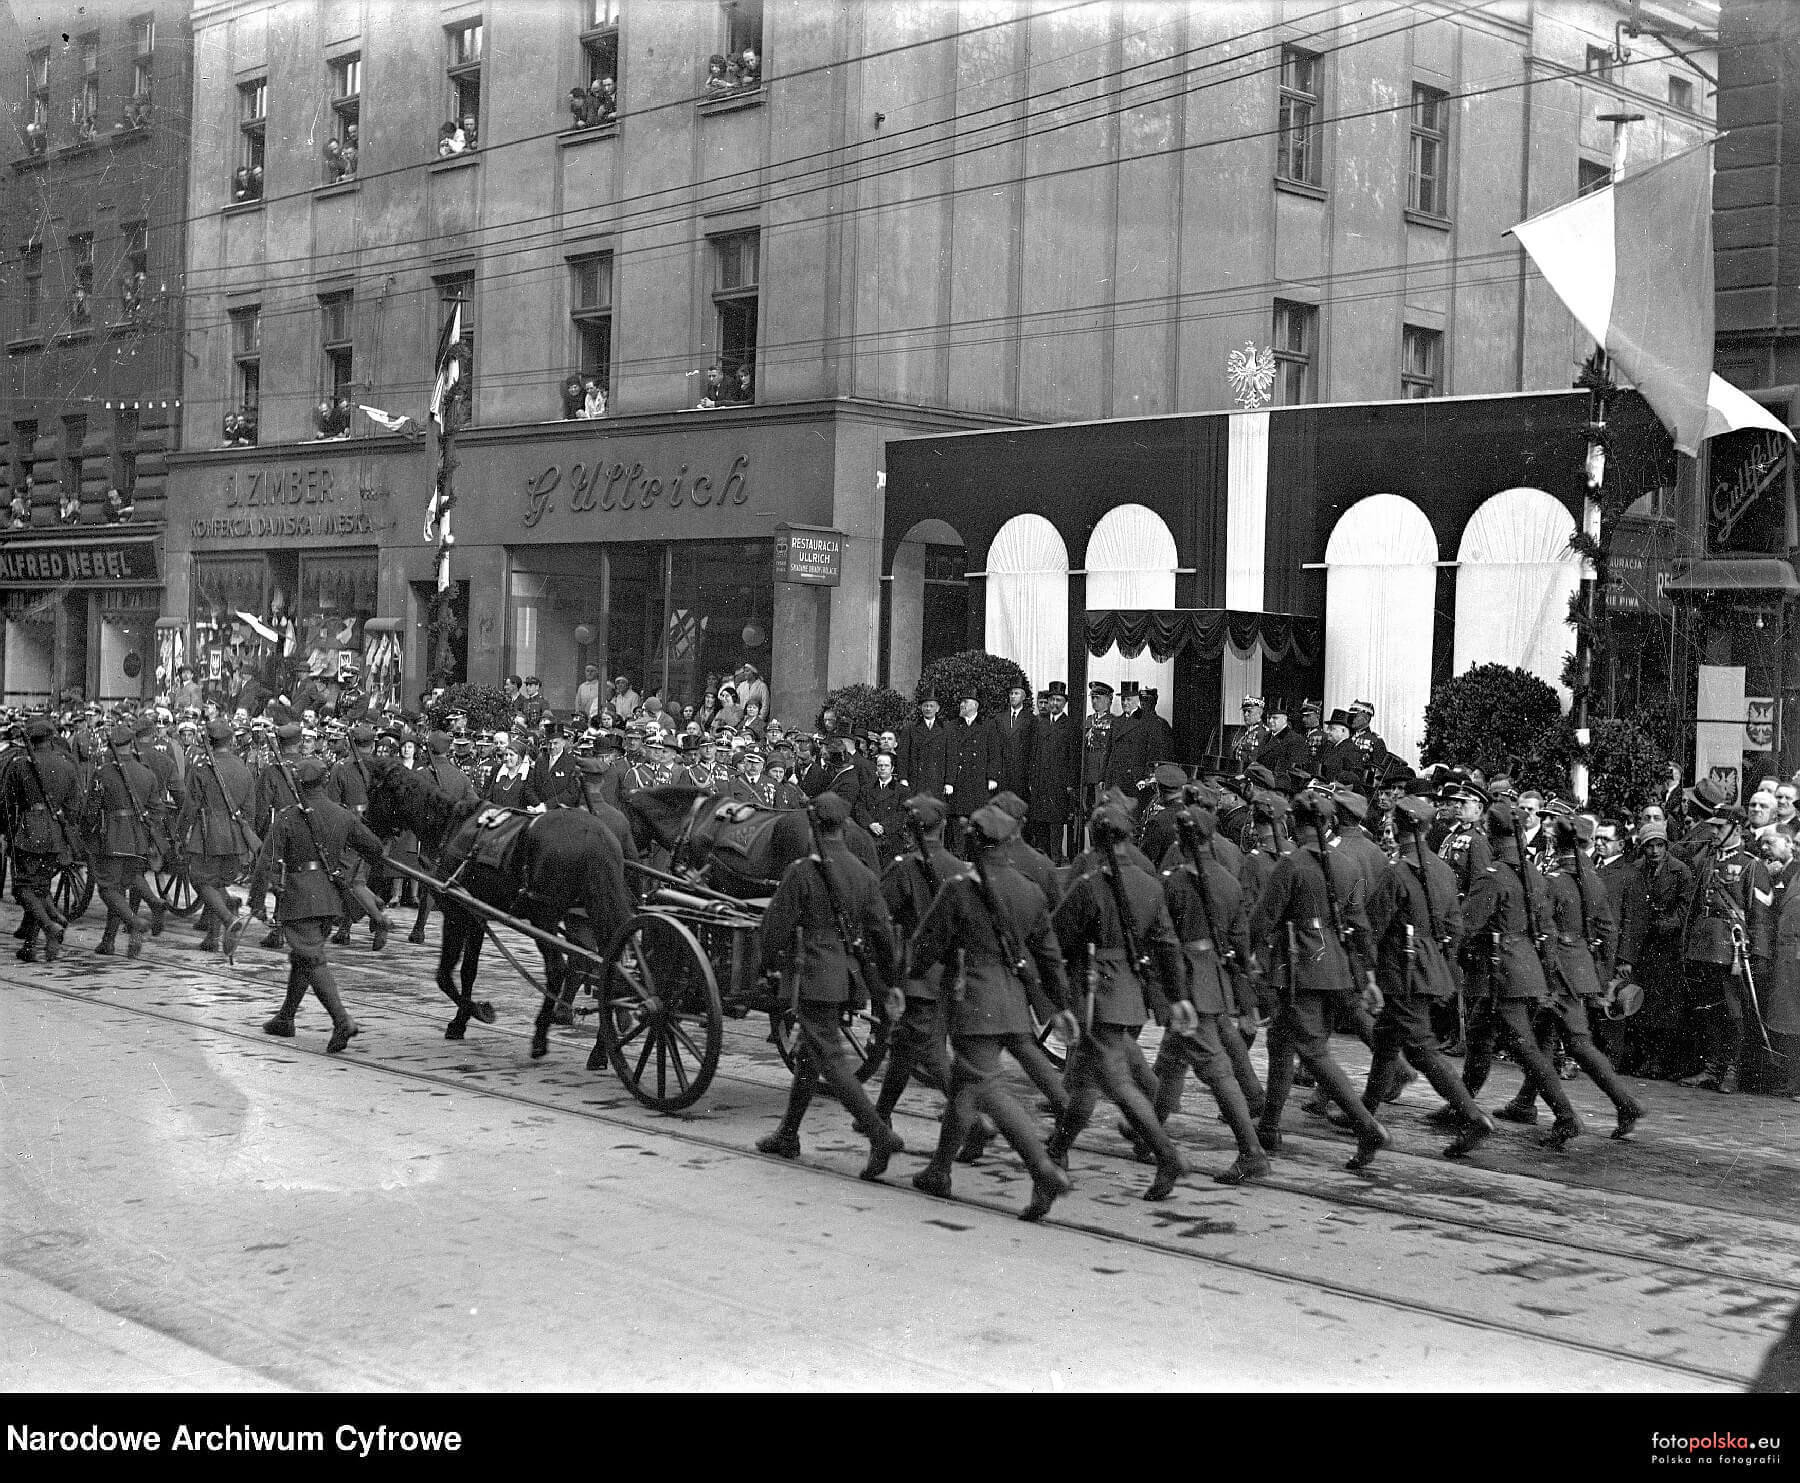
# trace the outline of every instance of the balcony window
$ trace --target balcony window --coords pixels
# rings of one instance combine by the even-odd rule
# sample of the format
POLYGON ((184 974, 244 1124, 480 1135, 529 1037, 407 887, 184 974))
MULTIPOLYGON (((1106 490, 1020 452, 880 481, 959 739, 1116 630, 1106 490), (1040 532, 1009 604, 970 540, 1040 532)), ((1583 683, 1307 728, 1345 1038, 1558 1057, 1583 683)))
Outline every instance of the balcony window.
POLYGON ((1409 187, 1409 204, 1412 210, 1428 215, 1442 217, 1447 215, 1448 107, 1446 94, 1439 90, 1415 84, 1413 90, 1409 187))
POLYGON ((702 405, 755 402, 755 378, 758 325, 760 238, 756 230, 719 235, 711 239, 714 268, 714 300, 717 328, 718 360, 708 375, 702 405))
POLYGON ((1317 187, 1321 180, 1320 59, 1293 47, 1284 47, 1281 61, 1277 175, 1283 180, 1317 187))
POLYGON ((140 16, 129 23, 134 44, 130 95, 124 104, 121 127, 134 130, 146 128, 151 120, 155 41, 155 16, 140 16))
POLYGON ((440 127, 438 154, 446 158, 472 151, 477 147, 481 108, 481 78, 483 47, 483 24, 477 19, 448 28, 449 63, 447 70, 450 116, 440 127))
POLYGON ((724 22, 724 51, 708 58, 705 87, 708 94, 727 93, 759 87, 762 80, 762 44, 763 10, 762 0, 724 0, 722 7, 724 22))
POLYGON ((79 40, 80 72, 79 92, 71 101, 71 116, 77 142, 89 143, 98 136, 100 95, 99 62, 100 50, 98 33, 90 33, 79 40))
POLYGON ((571 286, 571 319, 574 332, 577 372, 564 387, 564 413, 570 417, 597 417, 605 414, 610 393, 610 371, 612 324, 612 254, 602 253, 573 260, 570 264, 571 286))
POLYGON ((120 322, 128 324, 140 323, 145 313, 148 285, 147 225, 139 221, 125 226, 125 250, 120 279, 120 322))
POLYGON ((260 400, 260 310, 258 306, 244 306, 230 311, 235 409, 227 413, 224 423, 224 438, 227 445, 252 446, 257 444, 260 400))
POLYGON ((267 78, 241 84, 238 90, 240 127, 239 164, 232 178, 232 201, 237 202, 259 201, 263 196, 266 123, 267 117, 267 78))
POLYGON ((615 122, 618 110, 617 86, 619 49, 618 0, 588 0, 585 10, 585 27, 580 36, 582 51, 582 83, 571 90, 570 104, 573 126, 579 128, 598 127, 615 122))
POLYGON ((353 178, 357 175, 360 146, 360 88, 361 56, 349 56, 330 63, 333 121, 333 133, 324 146, 327 184, 353 178))
POLYGON ((91 233, 75 235, 70 240, 72 273, 69 317, 72 328, 82 328, 92 323, 95 262, 94 239, 91 233))

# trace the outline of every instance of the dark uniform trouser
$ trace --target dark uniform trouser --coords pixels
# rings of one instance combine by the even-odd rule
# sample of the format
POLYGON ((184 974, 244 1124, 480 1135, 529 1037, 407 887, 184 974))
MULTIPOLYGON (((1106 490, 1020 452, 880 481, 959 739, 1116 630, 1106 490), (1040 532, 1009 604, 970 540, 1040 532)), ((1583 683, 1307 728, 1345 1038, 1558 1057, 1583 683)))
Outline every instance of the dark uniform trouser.
POLYGON ((147 930, 148 924, 137 916, 130 897, 130 888, 142 877, 146 861, 140 856, 108 855, 96 861, 94 872, 96 888, 107 909, 107 920, 102 936, 102 942, 112 943, 121 924, 134 933, 147 930))
POLYGON ((1189 1037, 1170 1029, 1165 1032, 1154 1066, 1157 1082, 1154 1109, 1160 1122, 1179 1110, 1186 1071, 1190 1065, 1208 1087, 1237 1140, 1240 1156, 1253 1164, 1265 1158, 1256 1136, 1254 1118, 1262 1112, 1263 1092, 1252 1071, 1246 1086, 1243 1072, 1248 1066, 1247 1049, 1235 1024, 1218 1015, 1201 1012, 1197 1030, 1189 1037), (1243 1069, 1229 1049, 1234 1041, 1243 1058, 1243 1069), (1254 1112, 1250 1098, 1254 1092, 1254 1112))
POLYGON ((1117 1105, 1140 1140, 1153 1151, 1160 1165, 1178 1164, 1180 1155, 1154 1112, 1150 1099, 1156 1088, 1155 1079, 1134 1041, 1138 1028, 1097 1022, 1084 1033, 1068 1058, 1063 1075, 1069 1103, 1059 1116, 1056 1139, 1061 1151, 1070 1148, 1091 1119, 1101 1090, 1117 1105))
POLYGON ((1430 1085, 1467 1121, 1474 1121, 1480 1110, 1471 1093, 1443 1055, 1434 1027, 1437 1008, 1446 1001, 1417 994, 1403 993, 1384 996, 1383 1008, 1375 1018, 1373 1055, 1362 1101, 1372 1113, 1379 1107, 1402 1058, 1425 1076, 1430 1085))
MULTIPOLYGON (((1732 972, 1729 966, 1689 961, 1687 965, 1687 1003, 1704 1052, 1706 1070, 1717 1077, 1743 1064, 1745 1035, 1757 1023, 1743 977, 1732 972)), ((1758 986, 1766 984, 1771 977, 1764 968, 1758 986)), ((1753 962, 1751 972, 1756 972, 1759 965, 1753 962)), ((1760 1043, 1760 1035, 1751 1036, 1760 1043)))
POLYGON ((858 1130, 873 1139, 885 1125, 856 1076, 850 1050, 840 1024, 840 1003, 801 999, 798 1008, 799 1042, 795 1053, 794 1080, 787 1107, 780 1126, 783 1133, 795 1135, 822 1080, 851 1113, 858 1130))
POLYGON ((209 940, 236 918, 236 905, 225 889, 241 871, 241 860, 235 855, 193 855, 189 861, 189 877, 204 908, 203 915, 209 940))
POLYGON ((1471 1006, 1467 1032, 1467 1043, 1462 1080, 1470 1095, 1478 1097, 1491 1069, 1496 1041, 1504 1034, 1525 1071, 1554 1112, 1558 1122, 1575 1122, 1575 1113, 1550 1058, 1539 1048, 1532 1030, 1532 1015, 1541 1007, 1537 1001, 1485 997, 1471 1006))
MULTIPOLYGON (((1579 998, 1558 994, 1532 1016, 1538 1049, 1547 1057, 1551 1055, 1559 1028, 1570 1056, 1620 1111, 1637 1104, 1610 1061, 1593 1041, 1586 1007, 1579 998)), ((1535 1104, 1537 1092, 1529 1076, 1514 1100, 1522 1106, 1535 1104)))
POLYGON ((281 929, 285 938, 290 961, 290 973, 286 996, 279 1016, 292 1021, 309 985, 330 1016, 335 1028, 349 1019, 338 992, 326 955, 326 941, 332 926, 333 918, 307 918, 281 923, 281 929))
POLYGON ((946 1030, 940 1000, 910 995, 906 997, 905 1011, 890 1035, 887 1068, 875 1110, 884 1119, 889 1118, 910 1081, 916 1078, 932 1089, 948 1093, 951 1079, 950 1059, 945 1047, 946 1030))
POLYGON ((1296 1055, 1314 1077, 1317 1087, 1344 1111, 1360 1134, 1373 1135, 1377 1125, 1373 1115, 1356 1095, 1346 1074, 1330 1054, 1329 1037, 1333 1014, 1347 1003, 1348 995, 1298 991, 1282 1003, 1271 1024, 1268 1038, 1269 1079, 1261 1124, 1271 1132, 1278 1131, 1281 1114, 1292 1088, 1296 1055))
POLYGON ((14 899, 24 910, 23 939, 28 947, 41 929, 48 937, 52 930, 59 930, 64 925, 50 899, 54 874, 60 862, 60 855, 16 851, 12 854, 14 899))
POLYGON ((1003 1049, 1023 1066, 1026 1046, 1041 1051, 1031 1035, 1018 1033, 1003 1035, 953 1035, 947 1103, 936 1149, 928 1167, 930 1171, 948 1178, 954 1158, 981 1113, 986 1113, 1024 1162, 1036 1183, 1054 1183, 1059 1176, 1030 1117, 1005 1088, 1000 1072, 999 1055, 1003 1049))

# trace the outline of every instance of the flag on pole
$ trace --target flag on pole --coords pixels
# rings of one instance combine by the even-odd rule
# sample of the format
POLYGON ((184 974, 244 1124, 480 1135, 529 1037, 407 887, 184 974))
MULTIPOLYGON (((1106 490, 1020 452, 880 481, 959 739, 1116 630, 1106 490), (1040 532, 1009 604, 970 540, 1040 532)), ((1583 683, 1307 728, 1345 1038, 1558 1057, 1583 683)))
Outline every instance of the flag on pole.
POLYGON ((456 298, 453 302, 452 311, 442 330, 435 360, 435 381, 429 409, 431 418, 442 426, 442 406, 445 397, 460 378, 460 364, 456 350, 462 338, 462 300, 456 298))
POLYGON ((410 437, 416 437, 419 432, 418 426, 410 416, 404 415, 395 416, 382 409, 363 404, 359 404, 361 410, 374 422, 388 432, 400 433, 410 437))
POLYGON ((1610 357, 1623 379, 1636 386, 1668 429, 1678 450, 1694 456, 1705 438, 1747 426, 1791 433, 1765 409, 1712 373, 1713 346, 1712 159, 1710 141, 1510 228, 1568 310, 1610 357))

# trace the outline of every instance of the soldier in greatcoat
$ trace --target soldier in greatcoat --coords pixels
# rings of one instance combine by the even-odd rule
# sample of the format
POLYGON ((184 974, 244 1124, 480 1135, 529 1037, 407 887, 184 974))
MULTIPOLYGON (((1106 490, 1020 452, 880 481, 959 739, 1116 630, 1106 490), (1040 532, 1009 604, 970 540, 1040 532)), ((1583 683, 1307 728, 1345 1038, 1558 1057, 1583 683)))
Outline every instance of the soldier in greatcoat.
POLYGON ((255 780, 233 750, 234 734, 229 722, 217 719, 207 724, 204 744, 190 771, 186 811, 177 823, 177 835, 186 841, 189 877, 204 907, 206 928, 201 951, 221 951, 232 959, 248 918, 239 915, 238 904, 226 889, 240 878, 260 843, 249 820, 255 804, 255 780))
POLYGON ((6 769, 4 797, 12 860, 14 898, 25 910, 24 936, 17 956, 24 962, 34 961, 36 934, 43 933, 45 961, 55 961, 61 949, 66 923, 51 901, 52 879, 57 868, 71 862, 76 847, 74 818, 80 802, 81 782, 78 767, 56 749, 57 728, 48 718, 39 718, 27 724, 24 748, 6 769))
POLYGON ((107 908, 107 921, 95 952, 104 956, 114 953, 117 933, 122 925, 128 932, 127 957, 138 958, 151 922, 137 914, 129 897, 133 887, 142 887, 151 847, 149 831, 149 798, 160 786, 155 773, 128 753, 133 737, 132 728, 121 723, 106 731, 107 746, 96 769, 97 813, 92 839, 96 888, 107 908))

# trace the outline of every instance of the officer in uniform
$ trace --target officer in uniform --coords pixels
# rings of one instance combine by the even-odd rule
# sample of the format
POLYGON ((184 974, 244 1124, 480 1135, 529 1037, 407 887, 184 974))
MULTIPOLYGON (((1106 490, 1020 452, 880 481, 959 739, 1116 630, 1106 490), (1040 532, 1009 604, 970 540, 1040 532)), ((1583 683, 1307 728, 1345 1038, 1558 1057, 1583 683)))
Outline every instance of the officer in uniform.
POLYGON ((1188 1168, 1155 1114, 1149 1099, 1156 1082, 1136 1045, 1136 1036, 1149 1018, 1190 1031, 1196 1026, 1191 1012, 1175 1012, 1174 1001, 1185 1001, 1185 964, 1158 878, 1121 862, 1117 850, 1130 839, 1131 823, 1123 806, 1107 802, 1091 814, 1088 827, 1095 846, 1091 865, 1078 875, 1051 918, 1065 956, 1083 965, 1086 979, 1080 991, 1079 1035, 1064 1070, 1069 1099, 1048 1149, 1060 1166, 1091 1118, 1101 1088, 1118 1107, 1136 1136, 1156 1157, 1157 1173, 1143 1198, 1166 1199, 1188 1168))
POLYGON ((1693 907, 1684 950, 1689 1013, 1704 1034, 1705 1069, 1681 1083, 1729 1094, 1738 1091, 1740 1062, 1747 1042, 1761 1041, 1758 1006, 1750 1003, 1746 974, 1762 995, 1772 983, 1773 885, 1764 863, 1742 833, 1743 810, 1728 803, 1723 788, 1708 777, 1688 792, 1690 810, 1702 818, 1683 838, 1682 851, 1694 875, 1693 907))
POLYGON ((1368 700, 1355 700, 1348 709, 1349 741, 1364 758, 1363 772, 1366 778, 1374 779, 1381 777, 1388 758, 1388 752, 1381 737, 1370 729, 1374 708, 1368 700))
MULTIPOLYGON (((1573 817, 1552 817, 1544 828, 1552 854, 1542 873, 1550 892, 1552 942, 1545 945, 1544 961, 1550 970, 1548 1002, 1534 1026, 1540 1051, 1551 1055, 1559 1029, 1571 1058, 1613 1102, 1617 1114, 1614 1139, 1626 1139, 1647 1111, 1626 1088, 1613 1066, 1591 1037, 1588 1005, 1604 998, 1604 984, 1611 978, 1619 930, 1606 887, 1590 861, 1581 852, 1577 824, 1573 817)), ((1527 1124, 1537 1123, 1536 1092, 1529 1078, 1514 1098, 1494 1115, 1504 1120, 1527 1124)))
POLYGON ((840 1024, 840 1011, 878 995, 890 1024, 904 1013, 904 994, 895 984, 899 975, 890 920, 877 878, 851 854, 843 838, 850 806, 835 794, 825 793, 816 802, 818 854, 797 860, 786 869, 759 927, 763 962, 785 961, 783 991, 797 1015, 799 1036, 789 1102, 778 1129, 757 1142, 760 1151, 790 1160, 800 1157, 799 1126, 823 1079, 852 1115, 871 1148, 861 1177, 877 1181, 904 1144, 874 1107, 857 1078, 840 1024))
MULTIPOLYGON (((1096 680, 1089 683, 1089 710, 1084 722, 1081 771, 1082 813, 1090 811, 1104 786, 1105 768, 1114 724, 1120 719, 1112 711, 1113 687, 1103 681, 1096 680)), ((1079 830, 1083 819, 1073 819, 1078 838, 1070 844, 1069 855, 1080 853, 1079 830)))
POLYGON ((1299 729, 1303 736, 1310 758, 1315 765, 1329 743, 1322 719, 1324 713, 1321 701, 1306 698, 1301 704, 1299 729))
MULTIPOLYGON (((881 879, 881 894, 903 944, 912 938, 944 883, 964 873, 967 867, 946 849, 943 842, 947 807, 941 799, 920 793, 905 802, 906 837, 891 841, 892 846, 909 851, 889 865, 881 879)), ((906 1006, 890 1038, 887 1068, 875 1106, 879 1118, 888 1121, 910 1081, 916 1078, 932 1089, 948 1093, 951 1069, 945 1046, 946 1030, 942 1011, 943 971, 941 965, 922 970, 908 962, 904 991, 906 1006)))
POLYGON ((44 961, 54 961, 60 952, 66 923, 50 899, 54 872, 73 859, 72 812, 79 806, 81 783, 78 766, 56 749, 57 726, 47 718, 37 718, 26 726, 26 749, 5 773, 5 800, 12 854, 14 898, 26 912, 25 931, 18 957, 27 963, 35 960, 35 937, 40 930, 45 938, 44 961))
POLYGON ((1362 882, 1353 864, 1326 846, 1326 834, 1336 815, 1331 797, 1309 790, 1293 800, 1296 848, 1276 863, 1253 913, 1250 930, 1253 948, 1266 959, 1285 958, 1286 981, 1269 1035, 1269 1081, 1258 1137, 1267 1153, 1280 1151, 1280 1117, 1293 1082, 1293 1066, 1296 1053, 1323 1093, 1345 1113, 1358 1138, 1358 1149, 1346 1165, 1355 1171, 1366 1167, 1389 1141, 1386 1130, 1356 1096, 1347 1077, 1329 1051, 1329 1033, 1336 1006, 1360 992, 1366 1012, 1379 1013, 1380 997, 1365 950, 1370 938, 1362 882))
POLYGON ((1159 865, 1178 838, 1177 818, 1183 802, 1183 791, 1190 781, 1186 769, 1171 761, 1158 761, 1152 772, 1156 793, 1145 809, 1140 845, 1144 855, 1154 864, 1159 865))
POLYGON ((1009 865, 1002 850, 1019 829, 1015 819, 989 803, 971 814, 967 834, 975 868, 946 879, 913 936, 907 953, 914 975, 939 971, 951 980, 945 1010, 952 1049, 948 1101, 933 1158, 912 1180, 916 1189, 949 1198, 953 1162, 983 1115, 992 1119, 1024 1162, 1033 1179, 1033 1196, 1020 1218, 1040 1221, 1071 1183, 1038 1136, 1029 1116, 1008 1093, 998 1071, 1002 1049, 1018 1058, 1023 1045, 1036 1046, 1032 1007, 1056 1023, 1066 1043, 1075 1043, 1076 1023, 1066 1009, 1067 982, 1043 895, 1009 865))
POLYGON ((197 757, 189 779, 187 809, 177 829, 186 840, 189 876, 202 903, 207 925, 201 951, 223 951, 228 959, 233 958, 247 918, 241 916, 226 888, 239 877, 260 843, 248 822, 255 803, 254 779, 232 749, 234 737, 230 723, 216 719, 206 725, 206 749, 197 757))
MULTIPOLYGON (((369 798, 370 768, 377 732, 368 722, 359 721, 346 732, 345 757, 331 768, 325 789, 328 797, 360 818, 365 813, 369 798)), ((366 914, 371 924, 373 952, 384 950, 391 930, 382 902, 367 885, 369 872, 362 859, 346 862, 342 883, 346 911, 332 940, 338 945, 347 947, 354 922, 366 914)))
POLYGON ((1238 1144, 1238 1158, 1214 1180, 1230 1186, 1267 1175, 1270 1164, 1257 1138, 1255 1120, 1263 1110, 1263 1090, 1249 1070, 1246 1055, 1241 1069, 1229 1046, 1246 1049, 1233 1017, 1239 1007, 1234 976, 1249 960, 1248 913, 1241 887, 1210 851, 1217 822, 1210 811, 1191 804, 1174 812, 1182 862, 1163 872, 1162 883, 1171 922, 1187 962, 1183 998, 1193 1011, 1188 1029, 1180 1026, 1188 1018, 1176 1005, 1177 1020, 1163 1038, 1154 1067, 1158 1085, 1153 1109, 1161 1123, 1179 1109, 1187 1067, 1191 1066, 1210 1089, 1238 1144))
POLYGON ((327 960, 326 945, 333 920, 345 912, 338 890, 346 847, 371 864, 382 858, 383 844, 355 814, 326 796, 327 771, 320 761, 305 758, 294 771, 300 799, 277 813, 263 851, 270 868, 282 875, 278 916, 289 954, 290 970, 285 998, 278 1012, 262 1027, 266 1034, 290 1039, 295 1034, 295 1016, 309 985, 332 1019, 333 1030, 327 1053, 342 1052, 359 1029, 344 1008, 327 960))
POLYGON ((123 923, 128 933, 127 957, 138 958, 151 923, 138 916, 130 900, 130 889, 142 886, 150 850, 148 802, 159 786, 155 773, 127 754, 133 738, 132 727, 121 724, 107 730, 108 747, 95 774, 95 786, 99 795, 94 844, 96 888, 107 908, 107 921, 95 953, 113 955, 119 926, 123 923))
POLYGON ((1374 1115, 1404 1058, 1443 1096, 1458 1120, 1459 1137, 1446 1152, 1463 1157, 1495 1132, 1493 1120, 1481 1109, 1443 1055, 1432 1022, 1432 1006, 1456 994, 1450 966, 1462 934, 1462 912, 1453 871, 1426 843, 1436 811, 1428 801, 1408 794, 1397 801, 1393 818, 1399 859, 1384 866, 1368 906, 1382 1005, 1374 1023, 1371 1066, 1362 1103, 1374 1115))
POLYGON ((1271 739, 1271 734, 1263 719, 1265 706, 1263 697, 1248 695, 1241 700, 1242 727, 1231 753, 1237 773, 1244 773, 1263 745, 1271 739))
POLYGON ((1495 1042, 1503 1033, 1510 1041, 1515 1055, 1555 1113, 1555 1124, 1543 1143, 1559 1150, 1584 1131, 1551 1061, 1538 1046, 1530 1019, 1548 996, 1548 986, 1536 942, 1551 930, 1550 896, 1545 880, 1518 848, 1516 817, 1508 800, 1498 800, 1487 808, 1486 829, 1495 860, 1474 882, 1464 904, 1464 964, 1481 961, 1483 997, 1471 1001, 1463 1082, 1471 1096, 1479 1096, 1491 1067, 1495 1042))

